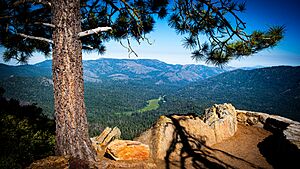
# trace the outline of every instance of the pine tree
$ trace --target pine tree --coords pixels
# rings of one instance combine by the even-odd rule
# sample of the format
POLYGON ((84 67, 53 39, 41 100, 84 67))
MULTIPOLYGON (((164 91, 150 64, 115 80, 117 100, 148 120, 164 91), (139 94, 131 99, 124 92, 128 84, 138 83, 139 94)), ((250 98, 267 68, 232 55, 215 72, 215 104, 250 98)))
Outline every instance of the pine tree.
POLYGON ((88 129, 84 98, 82 58, 82 50, 89 51, 96 50, 101 55, 105 50, 104 43, 111 40, 120 41, 125 39, 127 43, 126 47, 130 53, 135 53, 130 44, 130 40, 147 40, 146 35, 153 30, 155 18, 160 19, 169 16, 169 26, 175 29, 178 33, 185 36, 183 46, 193 50, 192 57, 197 60, 203 60, 216 65, 221 65, 232 59, 250 55, 266 48, 275 46, 283 37, 284 27, 273 27, 266 31, 254 31, 251 35, 245 32, 246 24, 239 18, 238 13, 245 11, 245 3, 238 3, 232 0, 177 0, 171 1, 163 0, 44 0, 0 0, 0 44, 6 49, 2 58, 6 61, 13 59, 25 64, 34 52, 40 52, 48 56, 52 55, 52 68, 54 87, 56 130, 56 155, 68 155, 92 161, 96 161, 96 151, 92 148, 88 133, 88 129), (202 35, 207 37, 207 42, 203 41, 202 35))

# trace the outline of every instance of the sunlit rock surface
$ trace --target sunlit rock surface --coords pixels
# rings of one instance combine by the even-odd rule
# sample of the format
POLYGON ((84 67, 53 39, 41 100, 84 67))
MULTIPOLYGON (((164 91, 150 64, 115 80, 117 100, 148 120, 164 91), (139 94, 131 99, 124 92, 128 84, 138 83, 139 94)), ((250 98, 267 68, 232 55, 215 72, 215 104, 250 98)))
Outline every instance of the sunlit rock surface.
POLYGON ((146 144, 150 145, 152 156, 159 159, 163 159, 167 156, 171 156, 175 158, 180 155, 181 150, 186 143, 192 147, 190 148, 201 148, 201 146, 210 146, 230 137, 234 135, 237 130, 237 125, 236 112, 234 107, 230 104, 224 104, 220 105, 215 105, 205 111, 205 114, 202 118, 198 116, 194 115, 179 115, 161 116, 152 128, 141 134, 136 140, 140 141, 146 144), (170 150, 174 150, 171 154, 170 150))
POLYGON ((150 154, 149 146, 141 143, 142 142, 127 140, 113 140, 108 146, 106 150, 106 153, 110 155, 114 160, 146 160, 149 158, 150 154))

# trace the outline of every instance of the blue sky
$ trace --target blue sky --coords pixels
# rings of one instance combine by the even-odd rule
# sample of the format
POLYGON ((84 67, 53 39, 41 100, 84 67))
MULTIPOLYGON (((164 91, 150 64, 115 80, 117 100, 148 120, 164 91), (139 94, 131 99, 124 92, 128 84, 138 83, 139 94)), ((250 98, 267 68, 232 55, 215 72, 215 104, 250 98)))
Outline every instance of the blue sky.
MULTIPOLYGON (((273 25, 286 25, 286 31, 285 38, 274 48, 265 50, 252 56, 229 62, 228 66, 240 67, 261 65, 265 66, 286 65, 300 66, 300 45, 299 41, 300 37, 300 9, 299 11, 300 2, 297 0, 247 0, 246 12, 240 15, 247 24, 247 30, 251 31, 255 29, 264 30, 273 25)), ((154 31, 147 36, 153 44, 150 45, 143 41, 139 46, 136 42, 131 44, 139 56, 137 59, 156 59, 173 64, 206 64, 203 62, 196 62, 190 58, 190 51, 183 48, 181 44, 182 36, 176 34, 174 30, 168 27, 166 20, 161 20, 156 23, 154 31)), ((85 60, 104 58, 128 58, 128 54, 126 49, 116 42, 110 42, 106 44, 107 52, 103 55, 97 55, 97 53, 83 54, 85 60)), ((33 58, 30 59, 29 63, 36 63, 44 60, 45 58, 40 54, 35 54, 33 58)), ((136 59, 132 54, 132 58, 136 59)), ((14 64, 12 61, 10 64, 14 64)))

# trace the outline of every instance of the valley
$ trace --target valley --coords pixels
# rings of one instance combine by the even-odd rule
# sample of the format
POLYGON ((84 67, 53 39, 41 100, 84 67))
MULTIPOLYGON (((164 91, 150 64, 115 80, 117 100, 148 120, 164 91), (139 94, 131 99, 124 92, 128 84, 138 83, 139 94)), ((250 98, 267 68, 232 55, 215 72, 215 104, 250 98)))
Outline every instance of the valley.
POLYGON ((146 102, 147 104, 146 106, 136 111, 121 112, 117 112, 114 114, 119 115, 125 115, 130 116, 134 113, 136 112, 139 113, 143 113, 148 111, 157 110, 160 106, 159 102, 161 101, 161 96, 157 99, 153 99, 149 100, 146 102))
MULTIPOLYGON (((113 127, 118 125, 121 129, 123 139, 129 139, 133 138, 143 131, 151 126, 160 115, 175 114, 188 114, 192 113, 201 115, 206 108, 218 103, 231 103, 239 109, 243 109, 281 115, 295 120, 300 121, 300 67, 295 67, 283 66, 266 68, 241 70, 223 69, 198 65, 171 65, 155 60, 136 60, 101 59, 90 61, 84 61, 85 93, 85 100, 90 128, 90 135, 97 135, 107 126, 113 127)), ((14 98, 20 100, 22 104, 34 103, 38 106, 42 108, 44 113, 49 117, 54 118, 53 101, 53 93, 51 75, 51 61, 47 61, 32 65, 13 66, 1 65, 0 86, 6 90, 4 96, 7 98, 14 98)))
POLYGON ((141 113, 153 110, 157 110, 159 107, 159 103, 160 99, 152 99, 147 101, 148 105, 145 107, 137 111, 141 113))

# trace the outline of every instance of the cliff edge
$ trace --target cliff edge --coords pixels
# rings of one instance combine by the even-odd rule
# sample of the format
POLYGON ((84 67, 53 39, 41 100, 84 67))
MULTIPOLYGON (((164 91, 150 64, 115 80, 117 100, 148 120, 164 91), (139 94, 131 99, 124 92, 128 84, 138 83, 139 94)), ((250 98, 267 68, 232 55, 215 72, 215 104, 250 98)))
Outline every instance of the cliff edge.
POLYGON ((215 105, 210 108, 206 109, 203 116, 191 115, 173 115, 161 116, 153 126, 138 137, 134 139, 150 146, 152 158, 160 160, 168 169, 171 166, 175 168, 180 168, 183 166, 189 168, 278 168, 284 168, 295 165, 300 157, 299 145, 300 141, 300 123, 283 117, 268 114, 264 113, 241 110, 237 110, 230 104, 223 104, 215 105))
POLYGON ((195 168, 293 168, 298 165, 298 161, 300 158, 300 123, 286 118, 259 112, 254 112, 242 110, 237 110, 233 105, 225 103, 225 104, 214 105, 210 108, 206 109, 204 115, 200 116, 194 114, 182 115, 169 115, 161 116, 153 126, 138 137, 133 141, 127 140, 111 139, 121 134, 117 128, 112 129, 108 128, 98 137, 92 139, 94 145, 98 153, 100 160, 99 164, 95 164, 91 165, 78 159, 74 159, 66 157, 50 157, 33 163, 29 168, 55 168, 67 168, 73 165, 77 167, 85 166, 82 168, 108 168, 112 169, 121 168, 188 168, 190 169, 195 168), (98 143, 100 139, 101 144, 98 143))

